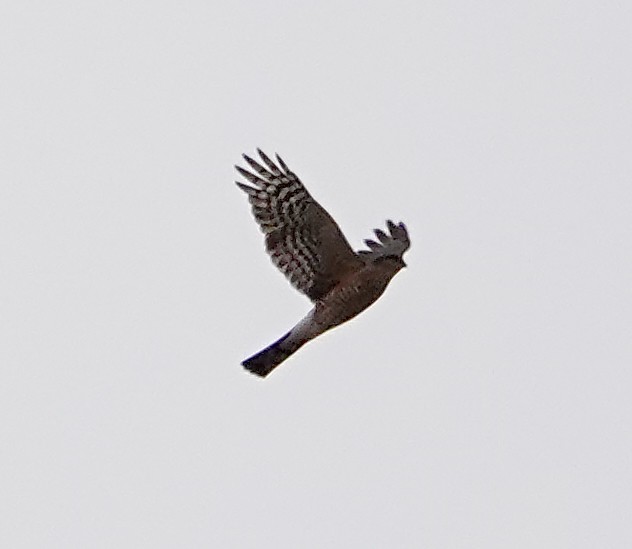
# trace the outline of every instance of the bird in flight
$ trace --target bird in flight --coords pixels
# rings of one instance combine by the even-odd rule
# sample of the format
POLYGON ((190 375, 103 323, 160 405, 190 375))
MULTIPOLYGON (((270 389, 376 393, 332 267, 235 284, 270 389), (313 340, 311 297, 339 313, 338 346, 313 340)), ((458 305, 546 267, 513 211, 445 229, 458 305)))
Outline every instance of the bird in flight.
POLYGON ((312 197, 296 175, 292 172, 277 154, 277 164, 257 148, 261 160, 257 161, 247 155, 242 155, 251 171, 235 165, 237 171, 252 185, 235 182, 248 196, 254 217, 265 236, 265 247, 273 262, 295 288, 307 296, 314 305, 310 312, 279 340, 242 362, 243 366, 254 374, 264 377, 306 343, 330 329, 351 319, 367 308, 380 297, 395 274, 406 266, 402 256, 410 246, 407 229, 403 223, 386 222, 390 234, 375 228, 376 240, 364 240, 369 249, 354 252, 337 224, 322 206, 312 197))

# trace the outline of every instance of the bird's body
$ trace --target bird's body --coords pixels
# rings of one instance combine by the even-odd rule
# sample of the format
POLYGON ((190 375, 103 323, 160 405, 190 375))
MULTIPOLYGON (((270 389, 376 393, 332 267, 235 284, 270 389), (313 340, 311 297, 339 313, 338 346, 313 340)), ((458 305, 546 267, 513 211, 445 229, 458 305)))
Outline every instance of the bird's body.
POLYGON ((274 263, 296 287, 312 300, 314 307, 300 322, 279 340, 242 363, 251 372, 264 377, 283 361, 310 340, 358 315, 380 297, 395 274, 405 266, 402 256, 410 245, 405 225, 388 222, 390 237, 380 230, 375 231, 380 243, 370 240, 366 241, 371 251, 354 252, 333 219, 308 193, 300 181, 277 155, 281 169, 264 154, 258 151, 267 169, 244 154, 245 159, 257 175, 237 166, 237 170, 257 188, 237 183, 249 196, 255 218, 266 235, 266 247, 274 263))

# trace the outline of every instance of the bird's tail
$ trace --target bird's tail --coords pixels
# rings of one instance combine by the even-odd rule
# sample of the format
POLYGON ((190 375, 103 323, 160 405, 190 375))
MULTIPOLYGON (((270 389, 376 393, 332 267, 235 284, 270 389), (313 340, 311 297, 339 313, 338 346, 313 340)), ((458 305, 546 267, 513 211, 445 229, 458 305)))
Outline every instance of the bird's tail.
POLYGON ((262 377, 266 376, 275 368, 307 342, 305 340, 301 341, 290 337, 292 330, 277 341, 251 357, 242 362, 243 366, 252 373, 262 377))

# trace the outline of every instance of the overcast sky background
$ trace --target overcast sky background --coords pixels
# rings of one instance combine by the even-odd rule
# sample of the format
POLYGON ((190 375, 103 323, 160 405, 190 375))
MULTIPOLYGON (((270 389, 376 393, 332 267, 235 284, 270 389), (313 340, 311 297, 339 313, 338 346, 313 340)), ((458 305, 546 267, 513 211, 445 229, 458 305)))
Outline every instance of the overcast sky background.
POLYGON ((9 2, 0 7, 0 365, 0 546, 5 547, 315 547, 554 548, 632 547, 632 207, 631 6, 623 1, 439 2, 9 2), (407 264, 378 303, 348 324, 312 342, 264 381, 245 372, 238 363, 282 335, 310 309, 308 300, 290 287, 268 259, 245 197, 235 186, 234 164, 257 147, 280 154, 336 219, 355 248, 388 218, 406 222, 412 238, 407 264))

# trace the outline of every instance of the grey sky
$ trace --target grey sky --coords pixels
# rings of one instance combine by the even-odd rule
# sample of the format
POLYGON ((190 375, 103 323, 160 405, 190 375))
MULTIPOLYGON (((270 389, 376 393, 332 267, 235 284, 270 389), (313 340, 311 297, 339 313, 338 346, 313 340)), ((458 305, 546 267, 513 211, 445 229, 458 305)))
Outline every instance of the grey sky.
POLYGON ((0 7, 0 227, 0 485, 1 547, 298 547, 564 548, 632 547, 631 337, 632 317, 632 155, 631 9, 627 3, 565 2, 343 2, 12 2, 0 7), (286 332, 310 307, 271 265, 243 194, 234 185, 234 164, 257 147, 280 154, 339 223, 355 248, 388 218, 406 222, 413 240, 407 263, 380 301, 359 318, 311 343, 263 381, 242 371, 239 362, 286 332))

